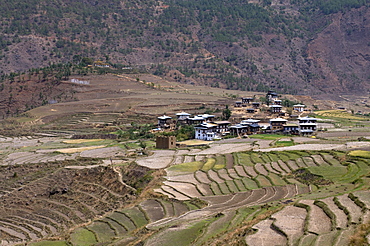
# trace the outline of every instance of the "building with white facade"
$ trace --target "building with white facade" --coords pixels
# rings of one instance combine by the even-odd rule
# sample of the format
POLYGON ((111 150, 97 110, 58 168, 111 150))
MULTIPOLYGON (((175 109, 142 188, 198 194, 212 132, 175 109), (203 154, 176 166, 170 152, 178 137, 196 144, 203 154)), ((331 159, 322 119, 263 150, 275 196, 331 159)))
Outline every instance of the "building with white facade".
POLYGON ((310 135, 314 134, 317 130, 317 119, 312 117, 301 117, 303 118, 298 118, 299 124, 299 129, 300 135, 310 135))
POLYGON ((217 124, 216 124, 204 122, 194 127, 195 129, 195 139, 198 139, 208 141, 213 141, 216 135, 217 124))

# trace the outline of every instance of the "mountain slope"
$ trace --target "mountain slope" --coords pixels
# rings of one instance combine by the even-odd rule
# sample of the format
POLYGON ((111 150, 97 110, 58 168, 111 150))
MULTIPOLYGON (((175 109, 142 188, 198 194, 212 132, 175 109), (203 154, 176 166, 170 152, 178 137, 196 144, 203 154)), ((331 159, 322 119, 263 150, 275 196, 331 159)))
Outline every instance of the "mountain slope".
POLYGON ((1 53, 0 68, 4 73, 17 72, 61 62, 80 62, 82 57, 90 57, 111 63, 141 67, 152 73, 185 83, 203 84, 231 89, 264 91, 271 87, 279 92, 299 94, 342 93, 366 93, 369 89, 369 66, 370 47, 368 42, 370 13, 368 0, 352 1, 345 0, 315 1, 311 0, 297 1, 252 1, 246 2, 235 0, 221 3, 217 0, 185 1, 172 0, 167 2, 140 0, 133 2, 126 2, 118 0, 100 1, 57 1, 33 0, 26 3, 18 0, 6 1, 2 0, 0 14, 1 29, 0 42, 1 53))

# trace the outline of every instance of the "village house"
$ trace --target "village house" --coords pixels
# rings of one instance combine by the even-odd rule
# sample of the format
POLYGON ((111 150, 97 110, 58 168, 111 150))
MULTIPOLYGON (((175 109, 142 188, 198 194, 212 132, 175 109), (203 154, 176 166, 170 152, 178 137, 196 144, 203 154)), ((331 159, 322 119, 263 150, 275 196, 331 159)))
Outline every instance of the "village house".
POLYGON ((278 99, 278 94, 275 92, 270 90, 266 95, 267 104, 269 105, 269 104, 273 103, 273 100, 278 99))
POLYGON ((217 124, 216 125, 216 127, 215 132, 221 135, 223 135, 229 132, 229 125, 232 124, 228 121, 215 121, 211 123, 217 124))
POLYGON ((214 120, 215 116, 216 115, 205 114, 201 114, 203 115, 198 115, 198 117, 202 117, 203 118, 205 122, 212 122, 214 120))
POLYGON ((205 114, 201 115, 199 115, 192 117, 187 118, 186 121, 188 125, 195 125, 200 124, 204 122, 212 122, 215 117, 215 115, 205 114))
POLYGON ((248 125, 236 124, 237 125, 233 125, 229 127, 230 133, 231 135, 236 136, 241 136, 248 135, 248 131, 249 127, 248 125))
POLYGON ((161 116, 157 118, 158 120, 158 128, 162 129, 166 129, 170 128, 170 124, 169 120, 173 119, 172 118, 172 117, 164 115, 162 116, 161 116))
POLYGON ((260 102, 254 102, 253 101, 252 106, 254 109, 258 109, 260 106, 260 102))
POLYGON ((299 124, 299 131, 301 135, 310 135, 314 134, 317 130, 317 119, 312 117, 301 117, 303 118, 298 118, 299 124))
POLYGON ((189 125, 197 125, 203 123, 205 121, 203 117, 195 116, 194 117, 190 117, 186 119, 186 123, 189 125))
POLYGON ((282 105, 282 100, 278 99, 274 99, 273 102, 274 105, 282 105))
POLYGON ((270 111, 272 113, 280 113, 282 110, 282 106, 280 105, 269 105, 270 111))
POLYGON ((253 108, 247 108, 246 111, 248 113, 254 113, 257 111, 253 108))
POLYGON ((187 119, 192 115, 188 113, 181 111, 183 112, 177 113, 176 114, 177 118, 177 122, 182 125, 187 124, 187 119))
POLYGON ((200 124, 195 126, 195 139, 203 140, 208 141, 213 141, 216 136, 216 134, 217 124, 204 122, 200 124))
POLYGON ((284 126, 287 122, 287 120, 282 118, 274 118, 276 119, 271 119, 270 122, 270 130, 273 132, 277 132, 282 131, 284 130, 284 126))
POLYGON ((297 105, 293 105, 293 110, 299 112, 303 112, 305 107, 305 105, 299 104, 295 104, 297 105))
POLYGON ((248 135, 260 133, 261 129, 261 126, 259 124, 260 120, 252 119, 248 119, 246 120, 242 120, 240 124, 245 125, 249 126, 248 127, 248 135))
POLYGON ((283 126, 284 127, 283 132, 286 134, 295 135, 299 135, 299 128, 298 124, 294 123, 288 123, 283 126))
POLYGON ((248 105, 252 103, 254 100, 254 98, 250 97, 252 98, 247 97, 249 98, 242 98, 242 104, 244 105, 248 104, 248 105))
POLYGON ((185 120, 191 116, 191 114, 187 113, 183 111, 179 113, 176 113, 176 115, 178 120, 185 120))
POLYGON ((242 107, 242 101, 236 101, 234 106, 237 107, 242 107))
POLYGON ((253 134, 260 133, 261 127, 258 123, 261 121, 259 120, 252 119, 248 119, 246 120, 242 120, 240 123, 229 127, 231 136, 232 135, 235 135, 240 136, 240 135, 244 136, 245 135, 249 135, 253 134))

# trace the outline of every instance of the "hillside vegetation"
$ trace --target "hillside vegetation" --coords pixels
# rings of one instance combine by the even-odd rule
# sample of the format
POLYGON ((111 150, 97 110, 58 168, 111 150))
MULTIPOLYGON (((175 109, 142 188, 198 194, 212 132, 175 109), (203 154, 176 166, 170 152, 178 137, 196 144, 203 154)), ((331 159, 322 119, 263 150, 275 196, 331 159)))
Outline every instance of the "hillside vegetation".
POLYGON ((0 20, 0 70, 5 73, 26 71, 31 68, 45 67, 53 63, 80 63, 85 56, 116 66, 130 66, 139 67, 151 73, 184 83, 202 84, 231 89, 264 91, 273 87, 279 92, 302 94, 364 92, 368 89, 369 69, 369 0, 350 1, 346 0, 315 1, 311 0, 300 1, 294 0, 274 1, 266 0, 245 2, 236 0, 221 3, 217 1, 185 1, 171 0, 163 2, 143 0, 127 2, 117 0, 99 1, 54 1, 36 0, 28 1, 11 0, 13 1, 1 1, 0 20))

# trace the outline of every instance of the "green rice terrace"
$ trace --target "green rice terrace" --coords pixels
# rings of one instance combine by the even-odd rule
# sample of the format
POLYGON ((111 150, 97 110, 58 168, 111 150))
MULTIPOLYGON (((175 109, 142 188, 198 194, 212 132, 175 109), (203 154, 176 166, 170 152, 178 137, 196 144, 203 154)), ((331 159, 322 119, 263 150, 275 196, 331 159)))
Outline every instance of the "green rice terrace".
POLYGON ((370 159, 369 151, 358 148, 368 146, 369 142, 344 142, 336 145, 320 143, 315 139, 307 139, 307 143, 299 144, 302 138, 291 138, 289 144, 282 147, 273 140, 242 139, 234 142, 216 142, 203 149, 194 148, 171 150, 153 150, 151 155, 141 156, 135 152, 138 142, 122 143, 115 140, 90 139, 86 140, 61 139, 56 137, 22 137, 18 138, 1 138, 0 193, 0 245, 64 246, 103 245, 336 245, 367 245, 370 236, 370 193, 369 189, 370 159))

